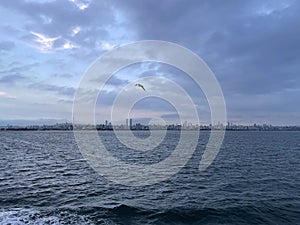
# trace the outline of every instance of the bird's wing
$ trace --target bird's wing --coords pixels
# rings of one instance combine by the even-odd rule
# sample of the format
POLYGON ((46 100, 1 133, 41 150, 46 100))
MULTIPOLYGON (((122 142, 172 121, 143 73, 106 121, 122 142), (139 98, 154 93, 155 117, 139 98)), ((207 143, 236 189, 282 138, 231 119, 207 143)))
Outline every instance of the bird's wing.
POLYGON ((137 83, 134 85, 140 87, 145 91, 146 91, 143 85, 139 83, 137 83))

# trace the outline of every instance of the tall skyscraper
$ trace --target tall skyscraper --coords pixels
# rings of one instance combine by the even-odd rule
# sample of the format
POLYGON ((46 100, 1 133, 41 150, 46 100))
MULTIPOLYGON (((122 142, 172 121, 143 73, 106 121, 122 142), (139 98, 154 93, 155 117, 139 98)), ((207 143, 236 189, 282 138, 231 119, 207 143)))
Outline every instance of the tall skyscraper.
POLYGON ((129 129, 129 125, 128 127, 129 123, 128 125, 128 119, 126 119, 126 127, 124 128, 129 129))
POLYGON ((130 129, 132 129, 132 119, 131 118, 129 119, 130 123, 130 129))

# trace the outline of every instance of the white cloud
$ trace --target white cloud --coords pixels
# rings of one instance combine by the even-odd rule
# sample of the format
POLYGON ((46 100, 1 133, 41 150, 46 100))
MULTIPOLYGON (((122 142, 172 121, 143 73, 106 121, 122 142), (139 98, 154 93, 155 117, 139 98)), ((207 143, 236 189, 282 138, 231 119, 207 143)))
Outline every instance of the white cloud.
POLYGON ((79 47, 73 44, 68 40, 67 40, 65 44, 64 44, 62 48, 65 49, 71 49, 79 47))
POLYGON ((59 47, 56 47, 56 48, 53 46, 55 41, 62 38, 61 37, 61 36, 50 38, 45 35, 34 32, 32 32, 30 33, 37 37, 35 41, 40 45, 36 47, 42 52, 48 52, 52 50, 60 50, 77 48, 79 46, 74 45, 70 40, 64 39, 65 41, 63 45, 59 47))
POLYGON ((74 27, 72 29, 72 34, 70 35, 74 36, 78 34, 81 30, 82 29, 78 26, 74 27))
POLYGON ((16 96, 10 94, 6 92, 0 92, 0 97, 3 97, 11 99, 16 99, 16 96))
POLYGON ((281 11, 286 9, 291 6, 290 5, 290 4, 286 2, 282 2, 281 4, 275 3, 271 1, 271 2, 261 5, 260 6, 258 10, 257 9, 257 14, 264 16, 266 16, 270 15, 275 12, 281 11))
POLYGON ((71 2, 75 4, 80 10, 84 10, 89 7, 90 3, 90 1, 86 1, 74 0, 68 0, 71 2))
POLYGON ((101 48, 104 50, 110 50, 114 48, 116 46, 107 42, 102 42, 101 44, 101 48))
POLYGON ((41 19, 42 19, 44 24, 48 24, 52 23, 52 18, 45 15, 40 15, 41 19))
POLYGON ((38 43, 39 43, 38 49, 43 52, 45 52, 49 51, 53 49, 53 45, 55 41, 61 38, 60 36, 51 38, 46 36, 42 34, 40 34, 36 32, 32 32, 30 33, 36 37, 35 41, 38 43))

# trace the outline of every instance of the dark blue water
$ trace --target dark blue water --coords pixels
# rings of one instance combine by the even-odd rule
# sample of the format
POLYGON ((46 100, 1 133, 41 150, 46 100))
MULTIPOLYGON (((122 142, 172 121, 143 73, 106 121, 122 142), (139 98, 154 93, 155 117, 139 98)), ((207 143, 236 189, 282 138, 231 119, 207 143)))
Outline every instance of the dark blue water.
MULTIPOLYGON (((209 132, 201 132, 198 146, 191 160, 180 172, 166 181, 151 186, 137 187, 128 187, 113 183, 100 176, 90 168, 80 153, 74 139, 72 132, 16 132, 2 131, 0 137, 0 224, 285 224, 300 224, 300 132, 227 132, 220 152, 213 164, 205 172, 199 173, 198 169, 199 161, 208 139, 209 132)), ((126 150, 124 146, 118 142, 112 132, 106 131, 100 134, 102 139, 116 157, 129 162, 133 161, 147 164, 159 161, 168 156, 178 141, 178 132, 170 131, 162 145, 157 148, 154 154, 137 155, 126 150)), ((143 132, 137 135, 144 136, 143 132)))

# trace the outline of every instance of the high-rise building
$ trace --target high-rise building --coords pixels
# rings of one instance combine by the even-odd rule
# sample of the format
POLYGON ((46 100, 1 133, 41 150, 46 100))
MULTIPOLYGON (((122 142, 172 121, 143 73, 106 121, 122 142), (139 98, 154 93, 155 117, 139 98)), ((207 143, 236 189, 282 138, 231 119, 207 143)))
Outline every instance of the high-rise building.
POLYGON ((130 129, 132 129, 132 124, 133 126, 132 121, 132 119, 131 118, 129 119, 130 123, 130 129))

